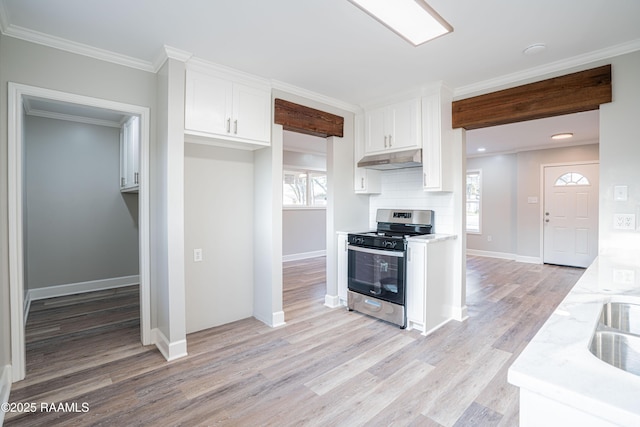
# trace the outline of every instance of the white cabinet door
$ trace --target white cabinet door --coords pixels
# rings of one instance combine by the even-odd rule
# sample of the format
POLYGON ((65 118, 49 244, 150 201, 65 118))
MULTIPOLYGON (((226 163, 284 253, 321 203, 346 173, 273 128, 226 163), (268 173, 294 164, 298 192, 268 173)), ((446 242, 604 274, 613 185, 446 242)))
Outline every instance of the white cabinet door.
POLYGON ((263 142, 269 142, 270 138, 271 122, 271 98, 269 92, 261 89, 239 84, 233 84, 233 100, 232 129, 233 135, 242 138, 263 142))
POLYGON ((395 104, 389 107, 390 124, 391 128, 389 132, 388 149, 392 150, 396 150, 412 148, 420 148, 421 144, 421 106, 419 98, 395 104))
POLYGON ((386 120, 385 108, 368 111, 365 115, 365 152, 370 153, 383 152, 386 148, 386 143, 388 136, 386 133, 385 118, 386 120))
POLYGON ((140 122, 139 117, 134 116, 128 119, 122 126, 120 134, 120 187, 122 192, 136 192, 139 188, 139 158, 140 122))
POLYGON ((338 233, 337 242, 337 276, 338 274, 337 283, 339 300, 341 305, 347 305, 348 274, 348 237, 347 233, 338 233))
POLYGON ((419 329, 424 332, 425 328, 425 311, 426 289, 426 253, 427 247, 426 243, 409 242, 407 252, 407 270, 406 274, 407 280, 406 287, 407 329, 419 329))
POLYGON ((373 154, 383 152, 399 151, 410 148, 420 148, 421 144, 421 105, 419 99, 412 99, 369 111, 365 115, 365 150, 367 154, 373 154))
POLYGON ((364 119, 363 115, 356 115, 355 119, 354 134, 354 191, 359 194, 379 194, 381 191, 381 184, 380 171, 376 170, 358 167, 357 164, 364 155, 365 149, 364 126, 365 119, 364 119))
POLYGON ((188 70, 186 78, 185 109, 185 129, 215 134, 227 134, 231 131, 233 88, 232 82, 194 71, 188 70))
POLYGON ((422 104, 423 138, 422 144, 423 176, 423 190, 428 191, 453 191, 453 177, 452 168, 448 167, 452 156, 451 101, 444 91, 440 93, 423 97, 422 104))

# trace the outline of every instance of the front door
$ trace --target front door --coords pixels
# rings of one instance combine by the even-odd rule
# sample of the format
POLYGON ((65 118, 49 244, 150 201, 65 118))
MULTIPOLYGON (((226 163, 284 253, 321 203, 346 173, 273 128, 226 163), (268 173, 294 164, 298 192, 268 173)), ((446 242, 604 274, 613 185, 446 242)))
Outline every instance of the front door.
POLYGON ((544 167, 544 190, 543 241, 543 259, 545 263, 579 267, 588 267, 597 255, 598 247, 598 195, 599 165, 595 163, 584 164, 555 166, 544 167))

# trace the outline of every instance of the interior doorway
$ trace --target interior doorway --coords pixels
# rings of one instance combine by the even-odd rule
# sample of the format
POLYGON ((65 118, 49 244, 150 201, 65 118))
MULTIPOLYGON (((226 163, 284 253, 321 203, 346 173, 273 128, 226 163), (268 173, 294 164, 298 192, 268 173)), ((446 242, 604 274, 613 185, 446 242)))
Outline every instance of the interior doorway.
POLYGON ((543 218, 543 263, 587 268, 597 256, 598 248, 598 219, 599 165, 595 163, 550 165, 544 167, 543 179, 544 183, 543 218))
POLYGON ((25 308, 25 294, 24 213, 24 151, 24 114, 25 102, 29 99, 35 99, 73 108, 84 108, 140 117, 140 175, 138 223, 139 243, 140 307, 140 333, 142 345, 151 344, 150 313, 150 287, 149 200, 149 137, 150 117, 149 108, 116 102, 12 83, 9 83, 8 140, 8 174, 9 190, 8 194, 9 220, 9 271, 10 285, 12 381, 24 380, 26 374, 25 351, 25 308))

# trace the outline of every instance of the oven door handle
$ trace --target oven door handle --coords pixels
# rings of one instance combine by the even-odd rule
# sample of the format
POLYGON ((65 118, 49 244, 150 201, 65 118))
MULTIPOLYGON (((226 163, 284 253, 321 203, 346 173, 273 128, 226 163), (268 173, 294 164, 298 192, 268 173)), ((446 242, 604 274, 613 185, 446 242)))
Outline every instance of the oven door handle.
POLYGON ((358 246, 356 246, 349 244, 347 249, 350 250, 367 253, 394 257, 403 258, 405 257, 405 251, 390 250, 386 250, 376 249, 358 246))

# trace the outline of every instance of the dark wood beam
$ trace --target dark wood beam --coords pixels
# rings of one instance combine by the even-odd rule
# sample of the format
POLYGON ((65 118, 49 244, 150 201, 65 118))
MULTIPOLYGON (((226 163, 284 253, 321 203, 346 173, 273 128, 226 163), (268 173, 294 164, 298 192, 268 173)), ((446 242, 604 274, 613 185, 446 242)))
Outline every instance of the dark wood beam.
POLYGON ((275 105, 274 120, 276 124, 281 124, 285 130, 312 135, 325 138, 331 136, 343 137, 344 118, 339 116, 280 99, 275 99, 275 105))
POLYGON ((612 88, 611 65, 606 65, 600 67, 495 92, 452 102, 452 122, 453 128, 475 129, 586 111, 599 109, 600 104, 612 102, 612 88))

